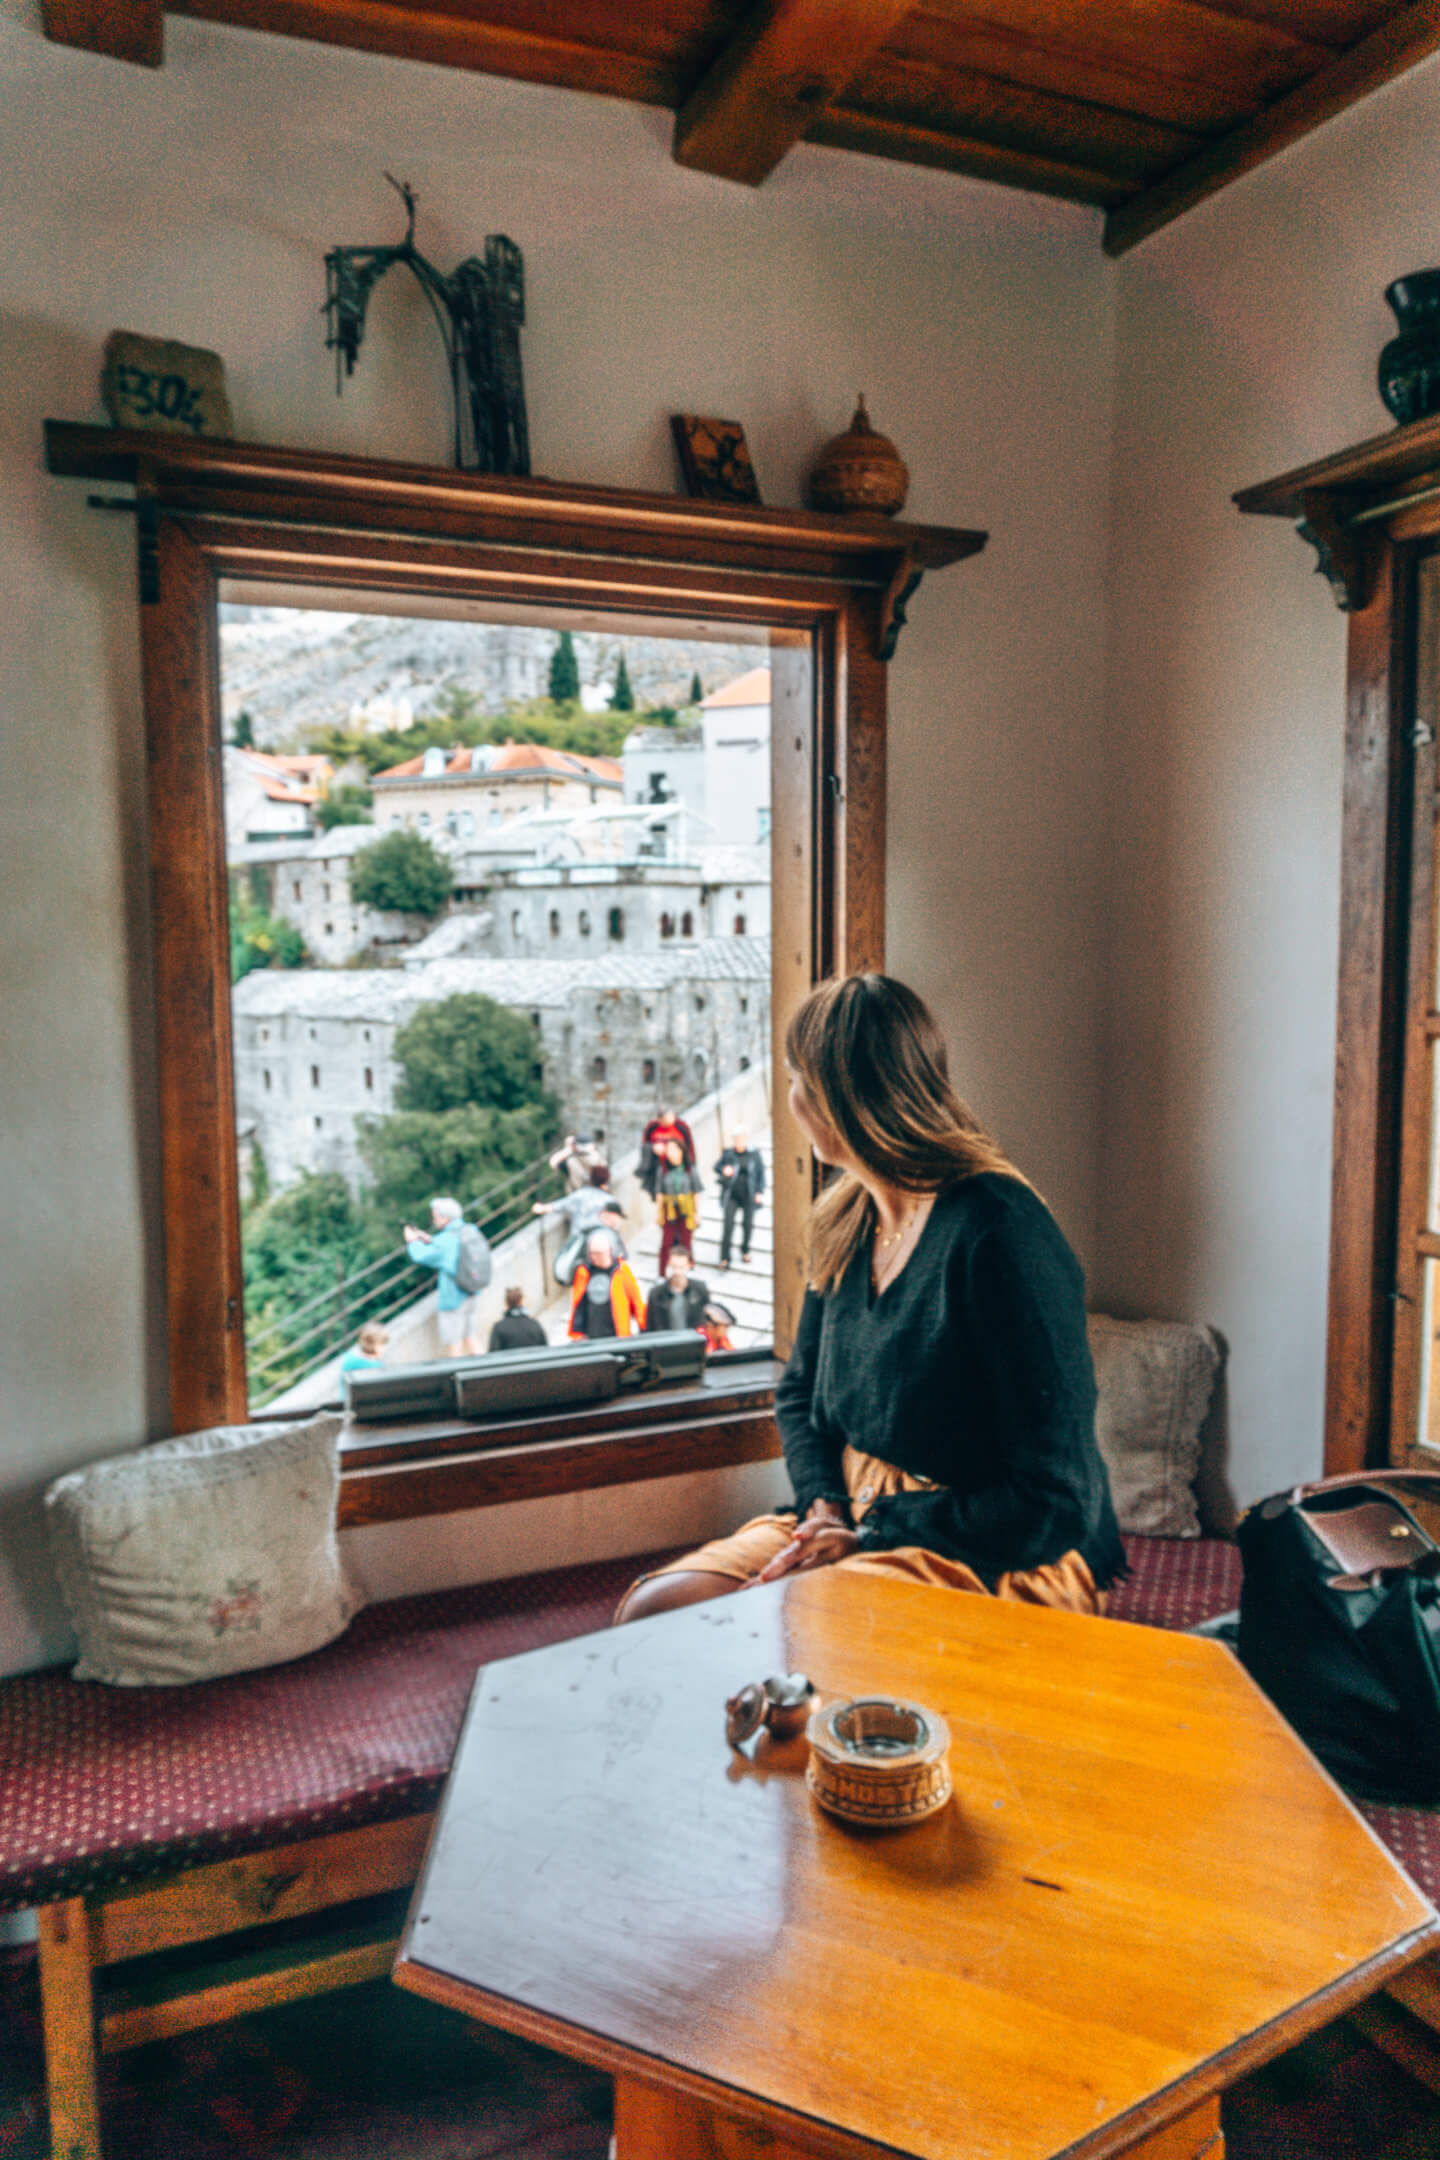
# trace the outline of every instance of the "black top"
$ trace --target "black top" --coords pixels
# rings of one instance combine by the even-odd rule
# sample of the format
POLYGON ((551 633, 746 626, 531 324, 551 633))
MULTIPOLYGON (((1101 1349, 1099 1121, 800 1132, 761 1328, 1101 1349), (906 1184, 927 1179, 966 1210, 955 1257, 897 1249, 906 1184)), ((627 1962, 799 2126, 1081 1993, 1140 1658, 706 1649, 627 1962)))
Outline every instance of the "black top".
POLYGON ((698 1329, 703 1321, 709 1296, 708 1286, 702 1281, 692 1279, 679 1299, 674 1296, 667 1279, 662 1279, 651 1292, 647 1303, 644 1326, 646 1331, 656 1332, 690 1328, 698 1329))
POLYGON ((493 1324, 489 1341, 489 1350, 494 1352, 518 1348, 545 1345, 548 1339, 543 1324, 519 1308, 508 1311, 493 1324))
POLYGON ((936 1489, 883 1497, 865 1515, 861 1544, 874 1550, 915 1544, 967 1563, 993 1591, 999 1574, 1053 1563, 1073 1548, 1084 1556, 1100 1589, 1125 1573, 1125 1561, 1094 1429, 1096 1387, 1085 1327, 1083 1271, 1039 1196, 1015 1178, 988 1173, 964 1180, 938 1196, 906 1266, 878 1298, 872 1291, 868 1240, 832 1291, 806 1296, 794 1349, 776 1392, 777 1421, 800 1515, 820 1496, 847 1503, 840 1458, 846 1444, 935 1482, 936 1489))
POLYGON ((727 1202, 732 1197, 740 1203, 757 1199, 764 1190, 764 1161, 758 1150, 748 1146, 742 1151, 731 1147, 725 1150, 714 1166, 720 1189, 727 1202))

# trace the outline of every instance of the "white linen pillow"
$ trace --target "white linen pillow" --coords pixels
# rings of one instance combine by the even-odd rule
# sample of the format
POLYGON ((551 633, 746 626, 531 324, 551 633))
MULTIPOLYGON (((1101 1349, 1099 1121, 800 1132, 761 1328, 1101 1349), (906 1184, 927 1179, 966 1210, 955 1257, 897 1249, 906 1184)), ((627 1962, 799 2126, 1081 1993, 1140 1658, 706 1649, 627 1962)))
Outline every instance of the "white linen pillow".
POLYGON ((1108 1471, 1117 1518, 1121 1531, 1166 1537, 1197 1537, 1201 1528, 1193 1488, 1200 1461, 1201 1436, 1221 1358, 1219 1341, 1208 1327, 1180 1322, 1119 1320, 1105 1315, 1090 1315, 1087 1326, 1099 1393, 1096 1422, 1097 1441, 1108 1471))
POLYGON ((283 1662, 317 1649, 343 1632, 360 1602, 345 1577, 336 1534, 339 1416, 323 1415, 294 1426, 253 1425, 212 1428, 91 1464, 54 1481, 44 1495, 52 1553, 81 1652, 73 1677, 126 1686, 183 1684, 283 1662))

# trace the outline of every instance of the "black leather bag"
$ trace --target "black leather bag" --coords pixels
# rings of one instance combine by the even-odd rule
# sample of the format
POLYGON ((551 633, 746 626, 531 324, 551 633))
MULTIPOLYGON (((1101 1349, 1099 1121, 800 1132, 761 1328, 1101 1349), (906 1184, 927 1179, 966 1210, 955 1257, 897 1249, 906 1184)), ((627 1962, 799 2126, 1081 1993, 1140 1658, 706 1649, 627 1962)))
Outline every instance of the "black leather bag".
POLYGON ((1237 1650, 1248 1670, 1331 1773, 1343 1784, 1368 1798, 1413 1803, 1440 1803, 1440 1540, 1440 1472, 1369 1472, 1325 1481, 1270 1498, 1249 1510, 1237 1534, 1245 1565, 1237 1650))

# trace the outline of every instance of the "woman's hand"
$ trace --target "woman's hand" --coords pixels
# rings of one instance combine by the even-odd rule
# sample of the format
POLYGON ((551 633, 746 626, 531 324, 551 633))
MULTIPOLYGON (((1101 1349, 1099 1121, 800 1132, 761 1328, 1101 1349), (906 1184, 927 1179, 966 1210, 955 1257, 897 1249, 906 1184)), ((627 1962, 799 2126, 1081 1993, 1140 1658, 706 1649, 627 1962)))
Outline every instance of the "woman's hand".
POLYGON ((830 1501, 817 1501, 797 1529, 793 1540, 753 1578, 758 1584, 774 1581, 790 1573, 832 1564, 849 1556, 859 1549, 858 1533, 845 1521, 839 1508, 830 1501))

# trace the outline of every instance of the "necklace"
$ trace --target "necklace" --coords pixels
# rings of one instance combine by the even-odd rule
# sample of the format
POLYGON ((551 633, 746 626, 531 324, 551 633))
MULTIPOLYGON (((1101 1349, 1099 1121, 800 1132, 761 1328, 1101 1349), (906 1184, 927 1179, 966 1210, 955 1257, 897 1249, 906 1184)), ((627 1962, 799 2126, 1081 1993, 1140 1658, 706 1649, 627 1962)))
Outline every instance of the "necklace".
POLYGON ((920 1203, 917 1199, 895 1232, 875 1240, 875 1251, 884 1251, 898 1244, 908 1232, 919 1212, 920 1203))
POLYGON ((904 1262, 910 1234, 927 1209, 926 1196, 918 1196, 898 1229, 882 1238, 875 1238, 872 1245, 871 1268, 872 1285, 878 1295, 904 1262))

